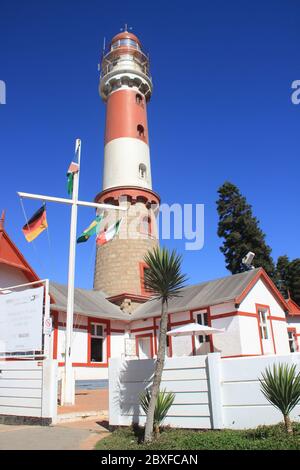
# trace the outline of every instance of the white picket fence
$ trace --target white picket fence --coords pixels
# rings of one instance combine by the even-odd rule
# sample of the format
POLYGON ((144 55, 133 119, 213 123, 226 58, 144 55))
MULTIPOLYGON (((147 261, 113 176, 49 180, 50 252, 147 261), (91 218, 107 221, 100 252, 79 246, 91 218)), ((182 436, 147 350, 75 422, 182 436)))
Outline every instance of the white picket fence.
POLYGON ((57 407, 57 361, 50 360, 36 361, 29 361, 18 360, 14 361, 0 361, 0 422, 28 422, 30 421, 43 424, 49 424, 56 421, 57 407))
MULTIPOLYGON (((206 356, 180 357, 166 359, 163 374, 161 388, 174 393, 176 398, 163 424, 176 427, 200 429, 211 429, 231 428, 240 429, 253 427, 264 424, 271 424, 279 422, 281 418, 280 412, 267 402, 260 389, 259 377, 266 366, 279 362, 290 363, 295 363, 300 371, 300 354, 292 354, 284 356, 269 356, 229 359, 221 359, 219 353, 213 353, 206 356)), ((154 360, 131 360, 123 361, 114 357, 109 364, 109 421, 111 426, 129 425, 133 423, 145 424, 145 416, 140 406, 140 394, 151 385, 154 367, 154 360)), ((300 406, 296 406, 291 416, 293 420, 299 420, 300 406)))

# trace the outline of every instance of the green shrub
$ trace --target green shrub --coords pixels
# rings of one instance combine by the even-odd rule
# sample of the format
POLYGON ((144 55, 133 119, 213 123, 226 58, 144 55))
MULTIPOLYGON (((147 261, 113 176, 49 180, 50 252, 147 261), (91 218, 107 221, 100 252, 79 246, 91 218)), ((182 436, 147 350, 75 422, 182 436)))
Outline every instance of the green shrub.
MULTIPOLYGON (((165 389, 159 392, 155 408, 154 415, 154 430, 156 437, 159 433, 161 425, 174 401, 175 397, 174 393, 168 392, 165 389)), ((151 397, 150 389, 148 389, 140 395, 140 403, 144 412, 147 416, 150 401, 151 397)))
POLYGON ((262 379, 259 379, 261 384, 261 390, 268 401, 278 409, 280 410, 283 415, 286 431, 290 434, 294 433, 289 415, 290 413, 300 400, 300 373, 296 373, 296 365, 280 364, 274 364, 272 370, 271 367, 267 367, 262 375, 262 379))

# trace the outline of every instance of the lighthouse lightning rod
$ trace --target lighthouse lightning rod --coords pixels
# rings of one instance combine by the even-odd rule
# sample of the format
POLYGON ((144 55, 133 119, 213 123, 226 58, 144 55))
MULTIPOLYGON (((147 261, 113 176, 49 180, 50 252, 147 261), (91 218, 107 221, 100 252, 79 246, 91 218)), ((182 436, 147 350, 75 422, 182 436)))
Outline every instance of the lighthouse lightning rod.
POLYGON ((21 192, 17 192, 19 197, 66 204, 71 205, 70 241, 69 250, 68 286, 66 325, 65 356, 65 376, 63 398, 64 404, 74 404, 75 400, 74 380, 73 375, 71 353, 71 345, 73 330, 74 304, 75 261, 76 253, 77 218, 78 206, 84 206, 108 210, 117 210, 126 211, 127 207, 121 207, 108 204, 101 204, 82 201, 78 201, 81 148, 81 140, 76 138, 75 151, 77 157, 78 167, 78 172, 74 173, 72 199, 61 198, 55 197, 21 192))

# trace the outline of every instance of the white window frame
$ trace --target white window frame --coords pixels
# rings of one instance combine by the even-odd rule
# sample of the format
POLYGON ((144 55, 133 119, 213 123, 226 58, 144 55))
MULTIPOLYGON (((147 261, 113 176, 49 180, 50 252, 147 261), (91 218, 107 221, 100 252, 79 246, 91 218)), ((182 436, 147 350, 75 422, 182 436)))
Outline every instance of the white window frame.
MULTIPOLYGON (((201 325, 205 326, 209 326, 208 323, 208 310, 203 310, 205 311, 194 312, 195 317, 194 317, 196 322, 201 325), (201 316, 201 322, 198 321, 198 316, 201 316), (206 316, 206 322, 205 319, 205 314, 206 316)), ((210 340, 208 335, 197 335, 196 338, 196 340, 199 346, 210 343, 210 340), (199 339, 202 338, 202 341, 199 339)))
POLYGON ((288 337, 290 352, 292 353, 297 352, 297 345, 295 337, 294 331, 289 331, 288 329, 288 337), (291 344, 294 350, 293 352, 291 349, 291 344))
POLYGON ((267 318, 268 313, 268 309, 266 308, 259 308, 258 310, 259 322, 260 332, 262 340, 269 340, 270 338, 268 324, 268 316, 267 318))

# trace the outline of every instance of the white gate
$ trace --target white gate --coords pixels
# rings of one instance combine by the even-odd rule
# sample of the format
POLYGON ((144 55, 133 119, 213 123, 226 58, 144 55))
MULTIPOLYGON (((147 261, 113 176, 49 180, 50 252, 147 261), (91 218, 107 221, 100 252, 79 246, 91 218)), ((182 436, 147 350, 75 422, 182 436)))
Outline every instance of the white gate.
POLYGON ((57 362, 51 358, 51 336, 52 326, 50 313, 49 280, 41 280, 30 283, 0 289, 0 423, 30 423, 49 424, 56 421, 57 409, 57 362))

